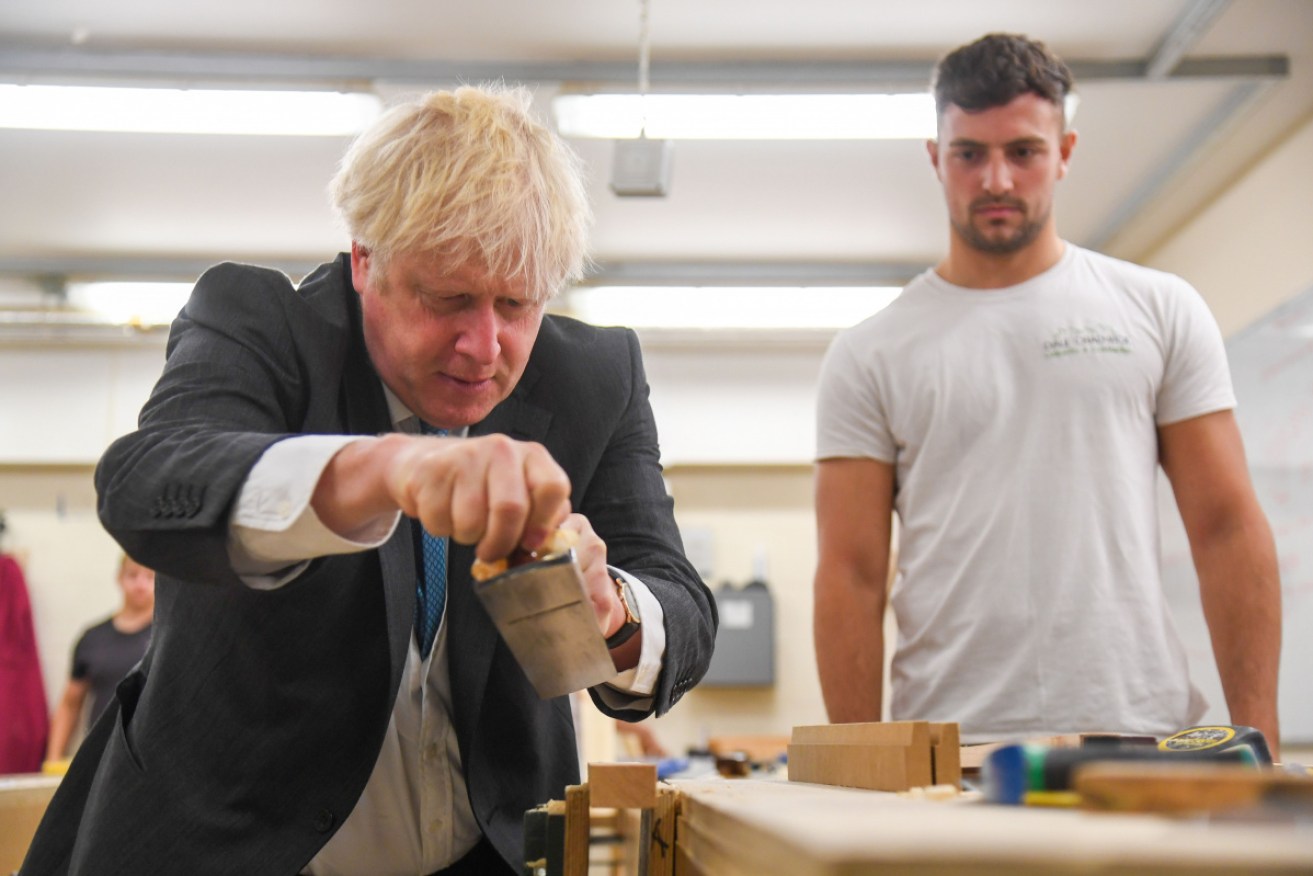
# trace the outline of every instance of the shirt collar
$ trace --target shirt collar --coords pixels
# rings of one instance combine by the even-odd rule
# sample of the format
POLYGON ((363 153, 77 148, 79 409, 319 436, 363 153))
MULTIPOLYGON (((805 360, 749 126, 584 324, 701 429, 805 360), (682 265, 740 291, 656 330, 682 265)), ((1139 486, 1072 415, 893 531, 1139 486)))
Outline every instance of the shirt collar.
MULTIPOLYGON (((411 434, 420 434, 420 420, 390 389, 387 385, 383 384, 384 391, 391 421, 395 431, 411 434)), ((448 433, 454 437, 467 437, 469 426, 452 430, 448 433)))

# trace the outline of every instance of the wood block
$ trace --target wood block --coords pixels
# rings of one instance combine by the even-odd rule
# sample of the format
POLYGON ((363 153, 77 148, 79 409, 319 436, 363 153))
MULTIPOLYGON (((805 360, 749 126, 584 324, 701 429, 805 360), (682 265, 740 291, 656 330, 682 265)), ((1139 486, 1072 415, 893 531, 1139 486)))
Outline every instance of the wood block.
POLYGON ((934 784, 959 784, 961 779, 959 727, 956 723, 905 721, 798 726, 794 728, 789 753, 789 775, 791 780, 893 791, 934 784), (828 746, 834 750, 823 751, 828 746))
POLYGON ((791 743, 888 745, 901 746, 930 745, 929 723, 922 721, 906 721, 902 722, 874 722, 794 726, 792 733, 791 743))
POLYGON ((590 814, 589 792, 587 785, 574 785, 566 787, 566 814, 563 876, 587 876, 589 860, 590 814))
POLYGON ((790 744, 788 771, 790 782, 803 782, 887 791, 897 791, 933 784, 929 744, 918 746, 828 744, 790 744))
POLYGON ((931 723, 929 727, 932 761, 933 784, 960 785, 962 776, 960 756, 961 752, 959 724, 955 723, 931 723))
POLYGON ((786 752, 790 740, 788 736, 780 735, 729 735, 712 737, 708 741, 708 750, 714 755, 724 755, 733 752, 743 752, 748 756, 749 760, 756 763, 773 762, 786 752))
POLYGON ((588 768, 590 805, 596 807, 631 808, 653 808, 656 804, 656 765, 643 763, 590 763, 588 768))

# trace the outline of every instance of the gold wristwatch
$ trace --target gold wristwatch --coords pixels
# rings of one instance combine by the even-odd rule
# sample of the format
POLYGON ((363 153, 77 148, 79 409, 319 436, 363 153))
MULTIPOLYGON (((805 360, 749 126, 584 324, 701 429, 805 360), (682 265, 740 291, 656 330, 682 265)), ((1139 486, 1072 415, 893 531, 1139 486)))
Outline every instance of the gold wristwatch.
POLYGON ((626 613, 625 619, 621 626, 610 636, 606 638, 605 642, 607 649, 613 649, 627 642, 640 628, 641 622, 634 608, 635 600, 628 584, 618 576, 613 576, 612 580, 616 587, 617 594, 626 613))

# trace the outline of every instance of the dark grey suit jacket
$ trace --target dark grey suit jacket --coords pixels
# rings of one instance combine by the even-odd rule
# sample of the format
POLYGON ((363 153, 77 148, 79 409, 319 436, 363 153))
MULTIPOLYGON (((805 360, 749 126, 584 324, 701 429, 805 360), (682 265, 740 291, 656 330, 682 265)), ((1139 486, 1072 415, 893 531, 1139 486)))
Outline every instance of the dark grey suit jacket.
MULTIPOLYGON (((305 573, 279 590, 249 589, 229 567, 226 544, 230 509, 243 482, 268 445, 296 434, 376 434, 392 429, 384 394, 365 349, 346 255, 312 273, 297 289, 279 272, 225 263, 205 273, 171 331, 165 370, 141 414, 140 429, 111 445, 96 471, 101 520, 130 555, 158 572, 153 646, 82 746, 44 819, 21 872, 25 876, 52 874, 295 874, 313 857, 352 810, 373 768, 397 693, 413 624, 415 573, 412 527, 403 523, 381 550, 315 559, 305 573)), ((499 433, 543 443, 571 478, 573 507, 585 514, 608 547, 608 561, 644 580, 664 608, 667 648, 653 711, 668 710, 705 672, 715 638, 715 603, 684 555, 659 470, 657 437, 634 333, 548 316, 519 385, 471 434, 499 433)), ((469 579, 471 548, 452 545, 447 616, 453 716, 471 802, 481 828, 508 862, 520 859, 522 814, 579 779, 568 698, 540 701, 474 596, 469 579)))

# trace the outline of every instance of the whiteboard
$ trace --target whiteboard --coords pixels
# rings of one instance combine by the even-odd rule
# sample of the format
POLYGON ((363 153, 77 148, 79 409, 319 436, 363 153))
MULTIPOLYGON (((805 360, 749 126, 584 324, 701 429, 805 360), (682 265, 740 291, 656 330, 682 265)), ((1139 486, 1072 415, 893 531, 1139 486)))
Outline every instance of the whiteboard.
MULTIPOLYGON (((1313 292, 1311 288, 1226 342, 1238 404, 1236 411, 1254 484, 1275 535, 1282 581, 1284 625, 1279 697, 1283 744, 1313 744, 1313 690, 1309 677, 1313 668, 1313 534, 1313 292)), ((1183 528, 1164 478, 1160 498, 1163 540, 1162 565, 1166 591, 1189 654, 1191 675, 1211 704, 1205 721, 1226 723, 1228 716, 1199 601, 1198 586, 1183 528)))

